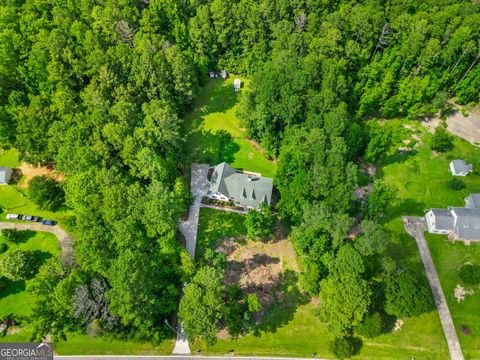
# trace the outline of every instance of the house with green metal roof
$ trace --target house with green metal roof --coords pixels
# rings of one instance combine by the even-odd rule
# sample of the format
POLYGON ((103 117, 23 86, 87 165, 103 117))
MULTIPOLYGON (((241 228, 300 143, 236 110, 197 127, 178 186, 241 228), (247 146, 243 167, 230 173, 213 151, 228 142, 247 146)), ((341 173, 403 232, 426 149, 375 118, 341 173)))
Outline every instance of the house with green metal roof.
POLYGON ((261 174, 236 169, 224 162, 214 166, 210 181, 209 189, 207 196, 211 199, 229 202, 234 202, 236 206, 241 206, 245 208, 259 208, 262 203, 271 204, 271 200, 273 188, 273 178, 262 177, 261 174))

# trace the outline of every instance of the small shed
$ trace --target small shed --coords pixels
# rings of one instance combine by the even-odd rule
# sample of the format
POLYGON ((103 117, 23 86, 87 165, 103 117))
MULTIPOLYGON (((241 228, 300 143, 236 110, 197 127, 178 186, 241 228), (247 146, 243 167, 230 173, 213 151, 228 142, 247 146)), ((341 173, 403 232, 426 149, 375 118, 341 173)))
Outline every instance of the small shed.
POLYGON ((456 160, 452 160, 450 163, 450 171, 452 175, 457 176, 467 176, 473 169, 473 165, 471 164, 467 164, 465 160, 457 159, 456 160))
POLYGON ((235 79, 234 80, 234 88, 237 93, 240 90, 241 86, 241 80, 237 78, 235 79))
POLYGON ((224 80, 225 79, 228 77, 228 74, 226 70, 221 70, 221 76, 224 80))
POLYGON ((211 78, 215 78, 215 72, 213 70, 209 70, 209 77, 211 78))
POLYGON ((12 168, 8 167, 0 167, 0 185, 4 185, 8 184, 13 173, 13 172, 12 168))

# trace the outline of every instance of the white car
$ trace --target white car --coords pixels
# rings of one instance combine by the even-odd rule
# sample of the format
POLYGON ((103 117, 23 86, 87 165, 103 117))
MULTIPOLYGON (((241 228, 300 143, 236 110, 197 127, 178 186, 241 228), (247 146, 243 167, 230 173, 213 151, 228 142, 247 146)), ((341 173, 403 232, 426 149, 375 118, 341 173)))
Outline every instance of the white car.
POLYGON ((21 219, 21 215, 17 214, 7 214, 6 217, 7 220, 16 220, 21 219))

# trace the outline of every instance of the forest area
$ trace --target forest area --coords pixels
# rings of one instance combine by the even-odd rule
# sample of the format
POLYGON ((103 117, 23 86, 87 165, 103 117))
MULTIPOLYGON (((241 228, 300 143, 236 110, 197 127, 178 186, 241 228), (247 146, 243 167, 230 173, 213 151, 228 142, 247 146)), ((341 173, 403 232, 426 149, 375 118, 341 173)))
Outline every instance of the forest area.
POLYGON ((238 114, 249 137, 259 143, 269 158, 279 161, 274 183, 280 195, 276 210, 280 219, 292 228, 290 238, 302 263, 301 285, 309 294, 321 298, 318 313, 335 336, 334 347, 347 354, 354 346, 354 333, 376 336, 387 317, 415 316, 432 308, 428 289, 405 264, 399 263, 385 253, 388 235, 378 223, 396 194, 387 185, 375 182, 358 225, 361 233, 354 243, 347 238, 361 206, 354 199, 354 189, 366 179, 361 164, 374 164, 398 145, 396 128, 387 124, 389 119, 426 117, 447 111, 452 97, 459 104, 477 104, 480 94, 480 4, 476 1, 442 0, 339 0, 143 0, 125 1, 5 0, 0 7, 0 149, 18 148, 22 160, 34 165, 48 165, 65 176, 62 182, 66 206, 74 211, 67 223, 74 240, 74 257, 61 262, 52 258, 41 268, 33 290, 38 298, 32 314, 33 336, 37 341, 49 334, 56 341, 75 331, 156 342, 172 335, 167 323, 176 311, 183 281, 198 285, 181 302, 179 315, 202 307, 211 323, 191 324, 191 335, 212 342, 221 323, 226 323, 231 335, 252 331, 251 321, 244 320, 245 304, 256 301, 220 287, 222 272, 213 254, 206 264, 193 264, 177 238, 177 223, 191 200, 187 184, 189 168, 182 119, 207 80, 209 69, 224 70, 251 78, 250 90, 242 97, 238 114), (219 304, 206 303, 211 296, 230 304, 230 318, 219 304), (378 126, 376 118, 386 119, 387 126, 378 126))

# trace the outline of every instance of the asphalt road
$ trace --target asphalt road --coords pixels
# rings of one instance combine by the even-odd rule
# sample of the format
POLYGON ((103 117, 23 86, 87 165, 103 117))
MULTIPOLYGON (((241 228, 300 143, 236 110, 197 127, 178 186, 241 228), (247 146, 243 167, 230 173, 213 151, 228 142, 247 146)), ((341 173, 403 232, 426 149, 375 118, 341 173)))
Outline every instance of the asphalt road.
POLYGON ((326 360, 328 359, 316 358, 302 358, 268 357, 258 357, 224 356, 188 356, 182 355, 160 356, 111 356, 105 355, 107 356, 55 356, 55 360, 96 360, 94 359, 103 360, 139 360, 143 359, 148 360, 326 360))

